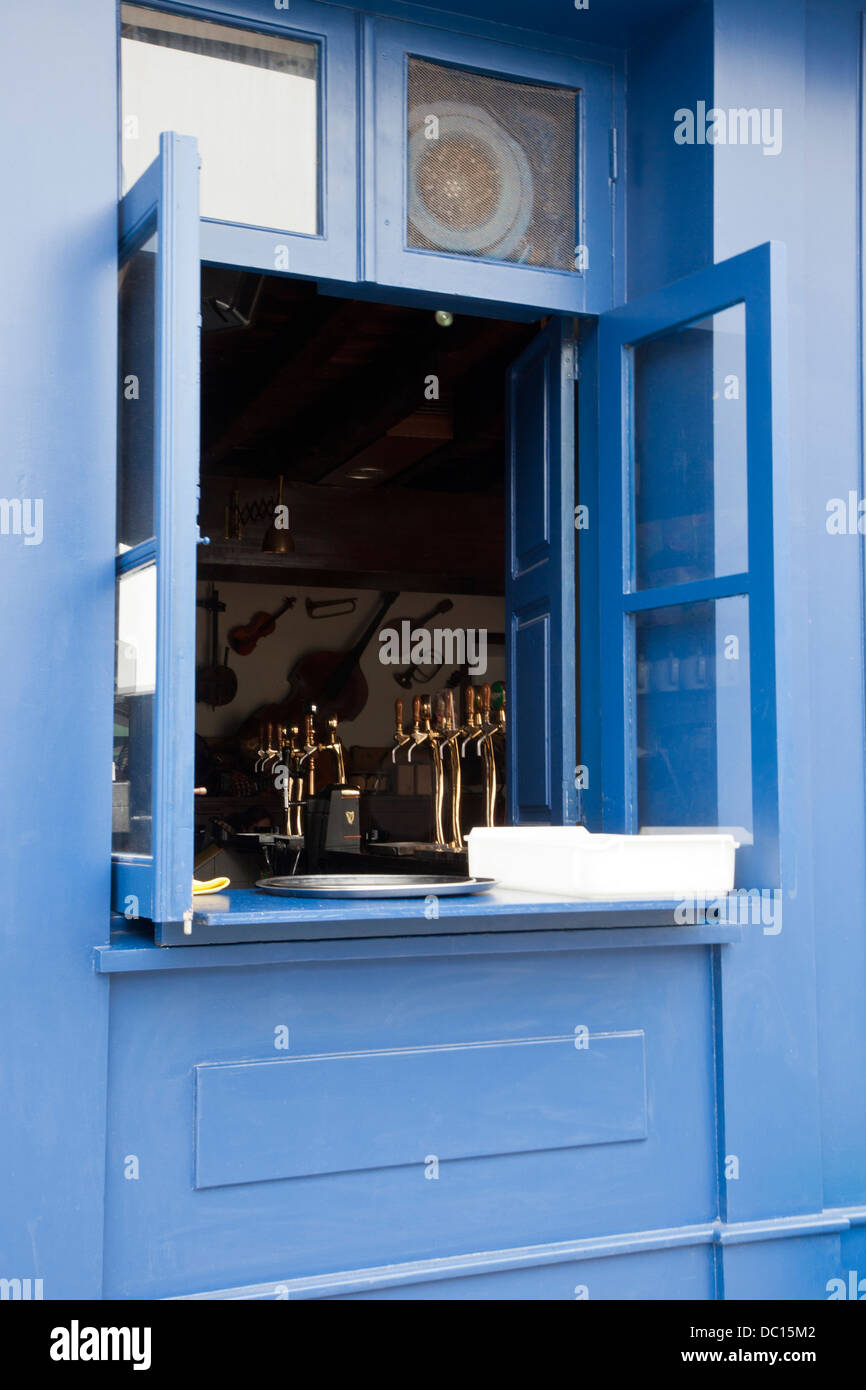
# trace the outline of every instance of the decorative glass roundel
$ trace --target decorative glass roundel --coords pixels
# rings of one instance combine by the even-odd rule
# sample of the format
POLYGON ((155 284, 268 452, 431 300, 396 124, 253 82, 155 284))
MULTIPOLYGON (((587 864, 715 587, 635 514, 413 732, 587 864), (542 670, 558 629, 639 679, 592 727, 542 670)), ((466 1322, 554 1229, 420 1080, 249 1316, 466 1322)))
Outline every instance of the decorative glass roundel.
POLYGON ((415 248, 569 270, 574 268, 577 217, 576 158, 576 92, 486 76, 410 57, 408 129, 408 246, 415 248))

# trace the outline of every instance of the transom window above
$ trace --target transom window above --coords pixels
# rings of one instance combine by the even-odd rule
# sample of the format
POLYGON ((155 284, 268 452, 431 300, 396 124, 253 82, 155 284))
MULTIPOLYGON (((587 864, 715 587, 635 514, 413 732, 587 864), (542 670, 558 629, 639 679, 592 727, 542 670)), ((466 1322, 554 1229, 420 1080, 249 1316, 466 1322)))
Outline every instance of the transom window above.
POLYGON ((122 190, 126 192, 157 155, 160 131, 173 130, 196 136, 202 161, 200 199, 203 218, 316 235, 320 230, 319 45, 164 13, 134 5, 121 6, 122 190))
POLYGON ((408 247, 565 270, 575 270, 577 198, 576 165, 576 91, 558 87, 497 78, 411 57, 408 75, 408 247))

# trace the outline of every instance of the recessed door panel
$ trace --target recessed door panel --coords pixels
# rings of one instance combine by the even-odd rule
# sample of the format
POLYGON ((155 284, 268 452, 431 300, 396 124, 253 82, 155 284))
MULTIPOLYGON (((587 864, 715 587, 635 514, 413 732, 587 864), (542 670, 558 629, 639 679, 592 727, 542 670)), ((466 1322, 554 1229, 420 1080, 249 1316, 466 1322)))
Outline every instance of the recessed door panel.
POLYGON ((507 661, 509 700, 509 819, 511 823, 568 824, 576 819, 576 684, 574 575, 574 418, 573 345, 564 320, 551 319, 508 371, 507 458, 509 499, 507 596, 509 616, 507 661))
POLYGON ((587 1047, 577 1047, 573 1036, 330 1055, 231 1065, 201 1065, 196 1068, 196 1187, 203 1188, 426 1163, 645 1139, 647 1131, 643 1033, 637 1032, 589 1037, 587 1047))

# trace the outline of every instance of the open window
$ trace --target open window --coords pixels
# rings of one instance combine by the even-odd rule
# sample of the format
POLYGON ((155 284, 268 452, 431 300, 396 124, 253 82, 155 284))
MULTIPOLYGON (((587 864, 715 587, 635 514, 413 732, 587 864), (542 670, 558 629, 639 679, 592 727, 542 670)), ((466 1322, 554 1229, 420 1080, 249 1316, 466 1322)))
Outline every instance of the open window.
POLYGON ((468 832, 483 824, 558 823, 573 819, 575 674, 573 585, 574 378, 570 320, 497 317, 340 296, 305 281, 203 267, 201 523, 212 542, 199 550, 196 805, 196 870, 199 878, 229 877, 238 914, 273 910, 273 901, 251 892, 260 877, 297 871, 466 873, 468 832), (226 318, 222 305, 243 300, 253 306, 242 322, 226 318), (327 815, 325 848, 313 842, 314 817, 327 815))
POLYGON ((164 134, 159 156, 121 203, 117 696, 114 769, 114 909, 153 920, 161 942, 185 940, 193 918, 192 877, 230 876, 233 891, 197 913, 212 939, 240 940, 231 928, 266 921, 271 935, 298 910, 263 904, 253 885, 270 870, 290 874, 315 850, 326 867, 367 871, 465 867, 465 834, 474 824, 573 822, 616 831, 733 827, 741 843, 741 882, 776 882, 777 813, 772 537, 772 462, 778 439, 772 387, 781 349, 775 298, 780 252, 765 246, 601 317, 582 348, 581 456, 575 495, 575 348, 570 317, 471 313, 456 299, 434 311, 405 299, 353 299, 327 283, 201 264, 198 245, 197 156, 193 139, 164 134), (575 537, 581 550, 580 697, 575 629, 575 537), (347 800, 332 824, 319 801, 333 787, 347 800), (463 755, 439 777, 450 732, 463 755), (584 504, 599 525, 574 529, 584 504), (322 840, 311 846, 312 823, 322 814, 322 840), (198 415, 205 429, 199 480, 198 415), (203 368, 199 385, 199 320, 203 323, 203 368), (199 544, 197 513, 211 543, 199 544))
POLYGON ((308 864, 314 795, 337 785, 351 798, 352 832, 325 845, 328 867, 365 871, 466 869, 465 834, 476 824, 573 819, 574 705, 573 597, 574 377, 570 319, 503 318, 340 297, 307 280, 201 265, 198 253, 195 142, 165 134, 156 160, 121 205, 117 695, 114 768, 115 826, 114 908, 127 916, 153 919, 162 942, 183 938, 190 923, 193 878, 231 877, 230 914, 243 921, 262 901, 252 890, 258 877, 308 864), (198 409, 204 426, 199 480, 198 409), (196 514, 210 543, 200 545, 196 514))
POLYGON ((124 196, 120 210, 120 368, 113 904, 117 912, 154 921, 160 941, 186 940, 194 919, 193 878, 231 878, 233 893, 196 915, 211 928, 284 919, 253 890, 258 877, 306 868, 466 868, 465 834, 476 824, 572 824, 617 831, 733 828, 741 844, 741 881, 772 885, 778 877, 772 494, 779 354, 777 249, 762 247, 600 317, 611 297, 610 69, 529 54, 370 18, 374 179, 367 198, 356 179, 354 119, 333 125, 355 88, 332 91, 356 34, 300 0, 292 22, 253 32, 124 5, 124 126, 146 144, 169 115, 185 119, 180 68, 221 77, 253 145, 262 96, 305 113, 307 135, 272 188, 258 171, 246 192, 222 106, 195 103, 211 158, 200 208, 196 139, 162 133, 157 156, 124 196), (366 207, 366 286, 355 291, 345 252, 356 245, 357 207, 366 207), (576 459, 576 329, 580 335, 580 460, 576 459), (568 264, 574 240, 594 259, 568 264), (333 155, 338 127, 352 154, 333 155))
POLYGON ((198 157, 194 139, 169 133, 161 135, 158 156, 121 201, 119 212, 119 368, 116 580, 117 613, 113 782, 113 908, 128 917, 183 922, 191 911, 193 858, 194 578, 197 539, 199 306, 198 157))
POLYGON ((782 451, 778 385, 784 371, 781 311, 783 248, 768 244, 711 267, 599 319, 599 610, 586 621, 598 634, 600 655, 595 693, 602 713, 592 754, 601 771, 602 801, 595 814, 603 828, 615 831, 731 828, 741 845, 737 863, 741 885, 770 888, 779 882, 773 540, 773 475, 782 451))

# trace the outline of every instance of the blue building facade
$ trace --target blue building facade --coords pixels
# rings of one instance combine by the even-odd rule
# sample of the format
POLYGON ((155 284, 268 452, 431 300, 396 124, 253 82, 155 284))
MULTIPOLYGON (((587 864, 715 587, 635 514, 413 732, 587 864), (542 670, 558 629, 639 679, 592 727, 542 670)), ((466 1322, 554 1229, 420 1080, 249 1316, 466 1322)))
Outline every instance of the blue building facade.
POLYGON ((866 829, 864 825, 862 144, 863 15, 854 0, 593 1, 590 5, 348 6, 242 0, 150 8, 318 47, 321 143, 318 221, 312 234, 199 216, 199 158, 189 130, 164 135, 158 160, 120 199, 119 11, 113 0, 34 7, 12 0, 4 13, 3 186, 7 193, 2 570, 4 783, 2 1278, 41 1281, 45 1298, 828 1299, 866 1276, 866 829), (515 823, 584 823, 592 830, 719 825, 745 830, 737 877, 749 910, 693 917, 641 903, 582 904, 510 894, 424 905, 287 908, 242 891, 191 902, 200 264, 296 276, 333 295, 524 323, 529 342, 511 368, 505 588, 510 723, 509 816, 515 823), (578 90, 580 136, 573 267, 422 251, 405 236, 403 115, 407 58, 501 79, 578 90), (112 854, 112 724, 116 582, 150 563, 159 566, 152 840, 145 852, 112 854), (117 556, 118 222, 121 265, 157 235, 154 525, 117 556), (715 510, 715 535, 681 538, 676 563, 651 541, 654 523, 715 510), (716 640, 736 638, 740 679, 724 687, 716 640), (709 455, 710 477, 682 472, 682 454, 709 455), (545 736, 526 741, 530 683, 545 736), (683 698, 661 699, 660 664, 683 698))

